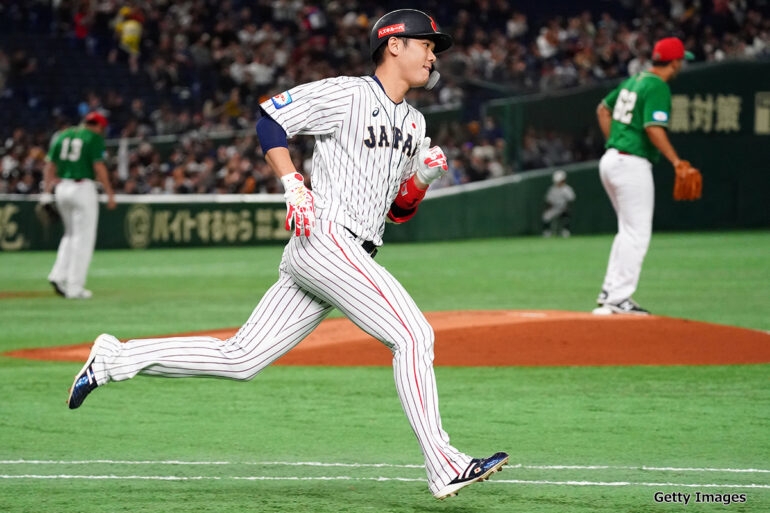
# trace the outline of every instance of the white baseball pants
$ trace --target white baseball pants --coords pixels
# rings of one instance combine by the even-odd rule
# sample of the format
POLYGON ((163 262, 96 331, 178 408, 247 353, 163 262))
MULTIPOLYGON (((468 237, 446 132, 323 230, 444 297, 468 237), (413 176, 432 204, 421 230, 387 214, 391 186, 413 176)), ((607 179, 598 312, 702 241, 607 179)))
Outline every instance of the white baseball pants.
POLYGON ((550 207, 543 212, 542 219, 543 223, 548 223, 552 221, 556 218, 563 214, 566 209, 562 207, 550 207))
POLYGON ((423 451, 430 489, 434 493, 465 470, 471 458, 452 447, 441 423, 433 364, 434 333, 424 316, 401 284, 384 268, 373 260, 361 246, 362 240, 355 237, 341 226, 325 220, 320 220, 310 237, 292 237, 284 252, 278 281, 267 291, 247 321, 233 337, 224 341, 211 337, 194 337, 134 340, 104 348, 97 355, 94 368, 98 384, 129 379, 138 373, 168 377, 213 376, 247 381, 300 342, 336 307, 364 331, 385 344, 392 351, 395 382, 400 401, 423 451))
POLYGON ((98 201, 95 183, 87 179, 79 181, 64 179, 56 186, 55 193, 56 204, 62 218, 64 229, 64 234, 60 242, 55 263, 48 277, 49 281, 53 281, 63 287, 67 296, 76 295, 84 290, 88 270, 93 255, 97 233, 98 217, 98 201))
POLYGON ((651 162, 638 156, 619 153, 616 149, 608 149, 602 157, 599 164, 600 177, 617 215, 618 223, 618 232, 614 240, 602 289, 608 292, 607 302, 616 303, 631 297, 636 290, 644 259, 651 239, 654 204, 654 186, 651 162))

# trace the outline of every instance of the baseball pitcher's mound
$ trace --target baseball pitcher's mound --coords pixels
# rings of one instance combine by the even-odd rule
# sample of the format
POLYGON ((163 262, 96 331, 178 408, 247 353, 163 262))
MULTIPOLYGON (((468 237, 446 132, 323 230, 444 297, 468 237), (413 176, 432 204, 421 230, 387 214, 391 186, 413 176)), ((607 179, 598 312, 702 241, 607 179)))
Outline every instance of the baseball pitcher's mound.
MULTIPOLYGON (((596 316, 586 313, 555 311, 457 311, 453 312, 436 312, 425 314, 436 334, 435 364, 446 366, 566 366, 593 365, 704 365, 770 363, 770 335, 764 332, 734 327, 655 316, 596 316)), ((277 365, 341 366, 346 365, 372 366, 391 365, 392 355, 385 346, 366 334, 346 319, 335 318, 323 321, 317 329, 294 349, 277 361, 277 365)), ((90 342, 73 346, 12 351, 7 356, 45 360, 84 361, 89 353, 90 342)), ((228 338, 235 334, 237 328, 177 335, 182 336, 201 335, 228 338)))

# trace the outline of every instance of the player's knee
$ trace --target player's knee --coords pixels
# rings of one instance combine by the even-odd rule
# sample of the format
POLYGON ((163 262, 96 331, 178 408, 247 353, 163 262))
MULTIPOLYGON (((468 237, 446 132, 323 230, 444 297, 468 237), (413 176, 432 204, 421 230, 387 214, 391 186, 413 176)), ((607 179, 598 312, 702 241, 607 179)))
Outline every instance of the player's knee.
POLYGON ((249 381, 253 379, 258 374, 261 369, 259 368, 245 368, 243 369, 237 369, 232 372, 229 377, 234 380, 241 381, 249 381))
POLYGON ((411 350, 415 347, 421 349, 432 348, 434 340, 434 333, 432 327, 427 323, 412 324, 404 327, 405 329, 400 333, 392 345, 394 350, 411 350))
POLYGON ((420 352, 432 352, 433 350, 435 335, 433 328, 426 322, 420 324, 414 331, 414 343, 420 352))
POLYGON ((253 353, 243 346, 241 340, 234 337, 221 342, 222 356, 226 357, 226 376, 231 379, 241 381, 248 381, 254 378, 269 362, 261 361, 255 359, 253 353))
POLYGON ((649 244, 651 240, 651 227, 639 226, 640 227, 635 227, 629 230, 629 234, 632 241, 635 245, 641 248, 643 247, 646 248, 649 244))
POLYGON ((636 244, 642 244, 649 243, 651 238, 652 230, 651 224, 641 223, 633 223, 625 222, 620 224, 620 233, 633 243, 636 244))
POLYGON ((252 371, 250 372, 246 372, 240 373, 236 379, 240 381, 249 381, 253 379, 259 373, 257 372, 252 371))

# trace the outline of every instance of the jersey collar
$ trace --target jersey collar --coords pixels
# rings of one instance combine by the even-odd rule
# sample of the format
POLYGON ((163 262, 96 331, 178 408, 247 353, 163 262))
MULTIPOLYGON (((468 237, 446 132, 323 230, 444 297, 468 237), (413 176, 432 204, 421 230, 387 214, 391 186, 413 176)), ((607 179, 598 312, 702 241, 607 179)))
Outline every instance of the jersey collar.
POLYGON ((658 75, 657 74, 647 70, 642 70, 644 71, 640 72, 648 76, 653 76, 657 78, 665 83, 665 81, 658 75))
POLYGON ((376 75, 372 75, 371 77, 378 85, 382 91, 384 95, 391 103, 395 105, 399 105, 403 103, 404 102, 403 98, 401 102, 395 102, 389 97, 384 89, 384 88, 380 81, 376 75))

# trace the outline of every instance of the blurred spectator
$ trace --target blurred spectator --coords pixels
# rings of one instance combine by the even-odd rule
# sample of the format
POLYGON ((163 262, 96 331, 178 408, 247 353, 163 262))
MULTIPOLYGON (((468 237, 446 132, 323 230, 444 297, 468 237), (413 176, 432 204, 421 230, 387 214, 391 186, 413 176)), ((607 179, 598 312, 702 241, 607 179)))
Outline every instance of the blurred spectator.
MULTIPOLYGON (((311 3, 294 0, 247 2, 193 0, 128 2, 75 0, 55 3, 52 38, 64 34, 85 44, 85 52, 123 67, 152 85, 152 94, 132 95, 132 89, 107 88, 90 91, 91 83, 84 84, 85 97, 68 108, 49 104, 51 121, 44 131, 26 134, 30 138, 48 141, 53 131, 88 111, 96 110, 110 117, 111 136, 139 137, 252 128, 258 101, 297 84, 340 74, 363 75, 371 72, 368 54, 369 28, 385 10, 365 1, 311 3)), ((434 141, 452 149, 455 173, 445 183, 461 183, 512 172, 500 133, 489 134, 485 122, 467 123, 478 118, 478 106, 491 97, 574 87, 634 74, 648 65, 651 42, 662 34, 679 35, 701 61, 716 61, 735 58, 759 58, 770 55, 770 19, 762 14, 763 3, 754 0, 699 2, 688 0, 625 2, 617 6, 591 1, 580 14, 550 16, 545 9, 506 2, 482 2, 471 10, 467 1, 447 0, 435 12, 439 24, 455 37, 455 47, 438 61, 443 77, 434 91, 412 91, 407 99, 418 107, 438 104, 462 107, 465 124, 444 130, 434 141)), ((589 133, 576 137, 530 131, 525 134, 519 156, 522 170, 595 156, 595 137, 589 133)), ((39 70, 55 61, 37 58, 27 49, 0 50, 0 98, 14 97, 31 108, 41 108, 39 70)), ((214 171, 179 177, 173 188, 185 189, 185 180, 191 180, 193 189, 211 191, 223 188, 269 190, 275 181, 263 176, 256 144, 237 149, 246 168, 229 168, 223 177, 214 176, 228 164, 217 160, 214 171)), ((179 144, 182 160, 164 171, 142 165, 132 171, 130 191, 162 190, 169 175, 192 154, 197 166, 214 152, 200 141, 179 144)), ((33 28, 34 15, 10 23, 0 22, 11 34, 33 28)), ((23 158, 33 146, 13 146, 3 154, 23 158)), ((309 155, 310 148, 301 143, 298 155, 309 155)), ((50 9, 32 2, 26 9, 50 9)), ((8 134, 12 128, 0 127, 0 134, 8 134)))
POLYGON ((90 112, 95 111, 107 117, 109 113, 104 108, 100 96, 93 91, 89 91, 86 96, 86 99, 78 103, 77 110, 78 116, 81 118, 90 112))
POLYGON ((506 36, 511 39, 516 39, 526 34, 528 30, 527 17, 526 15, 520 12, 514 12, 506 25, 506 36))
POLYGON ((6 83, 11 69, 10 62, 4 51, 0 47, 0 97, 3 97, 5 90, 6 83))
POLYGON ((458 86, 454 80, 450 78, 448 78, 442 88, 440 89, 438 97, 439 103, 446 105, 458 106, 461 105, 464 97, 464 92, 462 88, 458 86))
POLYGON ((20 49, 14 52, 11 56, 10 63, 10 76, 14 78, 18 84, 22 84, 25 80, 37 70, 37 59, 30 57, 26 50, 20 49))
POLYGON ((641 54, 629 61, 628 66, 628 75, 631 76, 648 69, 651 67, 652 63, 651 59, 645 54, 641 54))
POLYGON ((76 10, 73 20, 73 24, 74 28, 73 32, 75 44, 80 49, 89 53, 92 53, 92 45, 88 44, 89 38, 90 27, 92 20, 89 3, 82 0, 76 10))
POLYGON ((129 68, 133 74, 139 72, 139 62, 140 46, 144 20, 144 16, 138 7, 123 6, 119 11, 113 22, 114 24, 115 36, 119 43, 116 49, 111 52, 110 57, 111 61, 119 60, 128 62, 129 68))

